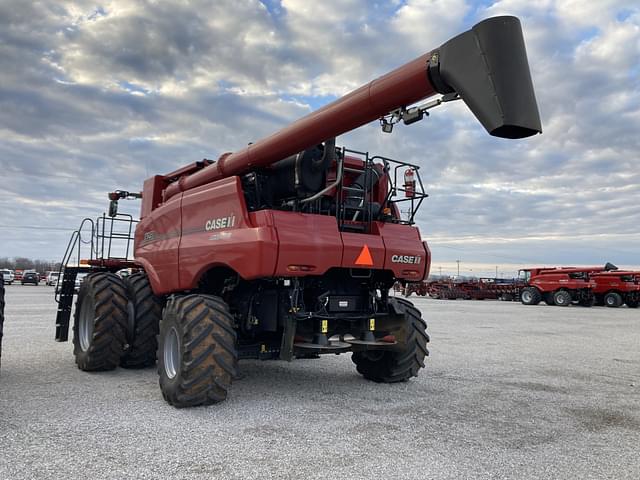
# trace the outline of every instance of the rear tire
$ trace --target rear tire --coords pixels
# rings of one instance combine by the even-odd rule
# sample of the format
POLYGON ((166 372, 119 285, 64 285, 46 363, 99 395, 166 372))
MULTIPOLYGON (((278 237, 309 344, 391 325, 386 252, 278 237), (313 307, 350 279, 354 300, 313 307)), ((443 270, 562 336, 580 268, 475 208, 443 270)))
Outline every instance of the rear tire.
POLYGON ((125 368, 143 368, 155 365, 157 352, 157 338, 165 300, 153 294, 147 275, 143 273, 136 273, 127 277, 124 281, 128 288, 131 310, 128 314, 134 318, 129 318, 129 341, 121 360, 120 365, 125 368))
POLYGON ((636 301, 627 301, 626 303, 629 309, 630 308, 638 308, 639 304, 640 306, 640 301, 639 303, 636 299, 636 301))
POLYGON ((554 302, 556 306, 564 307, 569 306, 572 302, 572 298, 571 293, 565 290, 559 290, 554 292, 553 296, 554 302))
POLYGON ((521 301, 524 305, 537 305, 542 299, 542 295, 538 289, 534 287, 525 287, 522 291, 520 295, 521 301))
POLYGON ((549 306, 555 306, 555 302, 553 297, 553 293, 551 292, 547 292, 543 294, 543 301, 549 306))
POLYGON ((233 328, 233 319, 226 304, 223 300, 216 296, 195 294, 171 298, 164 309, 158 342, 158 369, 160 386, 163 396, 168 403, 178 408, 212 404, 224 401, 237 370, 236 332, 233 328))
POLYGON ((406 381, 413 377, 418 375, 419 370, 425 366, 424 359, 428 354, 427 345, 429 338, 426 332, 426 323, 421 317, 420 311, 414 307, 411 302, 401 299, 391 299, 390 303, 396 301, 401 318, 397 329, 389 332, 395 336, 400 348, 395 351, 385 350, 358 352, 354 352, 351 357, 356 366, 357 371, 367 379, 379 383, 393 383, 406 381))
POLYGON ((595 298, 592 296, 584 300, 581 300, 577 303, 581 306, 589 308, 595 305, 595 298))
POLYGON ((78 368, 85 371, 101 371, 114 369, 119 365, 126 341, 126 334, 128 317, 127 306, 128 299, 125 286, 121 278, 114 273, 104 272, 88 274, 82 283, 77 299, 74 320, 74 353, 78 368))
POLYGON ((606 294, 604 298, 604 302, 607 307, 616 308, 620 307, 622 305, 623 301, 621 295, 615 292, 611 292, 606 294))

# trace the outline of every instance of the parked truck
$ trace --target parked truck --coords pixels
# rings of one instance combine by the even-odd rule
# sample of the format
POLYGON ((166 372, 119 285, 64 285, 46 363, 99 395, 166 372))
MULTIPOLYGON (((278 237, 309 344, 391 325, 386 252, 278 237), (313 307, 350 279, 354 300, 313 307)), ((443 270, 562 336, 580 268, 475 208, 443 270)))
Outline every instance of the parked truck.
POLYGON ((409 125, 427 116, 429 108, 461 98, 491 135, 513 140, 542 132, 519 20, 514 17, 496 17, 483 21, 432 51, 371 82, 248 147, 147 179, 141 193, 112 192, 109 214, 83 224, 91 234, 91 257, 84 268, 76 247, 83 244, 81 225, 66 250, 56 326, 56 341, 68 340, 75 275, 87 272, 77 297, 73 328, 74 352, 79 369, 89 371, 157 365, 161 390, 166 401, 178 408, 224 401, 236 373, 239 358, 282 359, 349 352, 358 372, 370 381, 386 383, 406 381, 423 369, 429 338, 420 312, 407 300, 387 295, 396 280, 404 284, 422 281, 429 273, 431 253, 414 224, 416 213, 426 195, 417 164, 336 147, 335 137, 373 121, 379 121, 385 133, 400 121, 409 125), (142 198, 139 222, 117 213, 118 200, 131 197, 142 198), (112 243, 133 238, 133 255, 113 255, 112 243), (125 267, 139 270, 124 280, 114 273, 125 267), (416 104, 439 93, 438 100, 416 104), (115 224, 126 226, 115 232, 115 224))

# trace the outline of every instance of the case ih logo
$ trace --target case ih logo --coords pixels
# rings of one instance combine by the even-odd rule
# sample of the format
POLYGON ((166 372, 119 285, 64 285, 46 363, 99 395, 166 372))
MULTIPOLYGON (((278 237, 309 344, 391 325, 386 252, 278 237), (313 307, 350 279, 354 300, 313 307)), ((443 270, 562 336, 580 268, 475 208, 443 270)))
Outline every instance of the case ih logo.
POLYGON ((398 255, 393 255, 391 258, 392 263, 413 264, 420 264, 422 259, 421 256, 398 255))
POLYGON ((231 214, 230 216, 212 219, 208 220, 205 224, 205 230, 210 231, 225 228, 233 227, 235 223, 235 215, 231 214))

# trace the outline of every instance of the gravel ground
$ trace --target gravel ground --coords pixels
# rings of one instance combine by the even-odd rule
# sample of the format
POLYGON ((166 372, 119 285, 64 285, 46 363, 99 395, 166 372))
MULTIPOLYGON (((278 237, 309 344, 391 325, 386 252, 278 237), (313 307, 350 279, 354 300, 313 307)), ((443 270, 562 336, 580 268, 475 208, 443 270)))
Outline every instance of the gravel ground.
POLYGON ((380 478, 403 479, 523 478, 640 479, 640 311, 627 309, 527 306, 516 303, 414 299, 428 321, 431 338, 429 363, 418 378, 399 385, 378 385, 361 379, 347 355, 289 362, 241 362, 243 378, 235 383, 228 401, 212 407, 177 410, 163 402, 154 369, 87 374, 75 368, 71 343, 54 343, 55 306, 51 287, 7 286, 7 307, 0 382, 0 479, 45 478, 186 478, 193 479, 232 478, 380 478))

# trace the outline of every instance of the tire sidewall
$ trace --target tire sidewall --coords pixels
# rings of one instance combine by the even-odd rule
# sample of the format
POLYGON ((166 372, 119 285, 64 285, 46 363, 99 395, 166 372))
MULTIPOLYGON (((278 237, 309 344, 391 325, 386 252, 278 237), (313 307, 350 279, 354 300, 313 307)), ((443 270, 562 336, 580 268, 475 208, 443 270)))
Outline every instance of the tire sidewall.
POLYGON ((620 306, 621 304, 621 299, 620 295, 614 292, 613 293, 609 293, 605 296, 604 301, 605 305, 608 307, 612 308, 616 308, 620 306))
POLYGON ((78 293, 74 317, 73 334, 74 355, 79 369, 86 371, 97 371, 112 370, 117 368, 126 343, 125 321, 123 309, 126 309, 126 287, 116 274, 108 272, 96 272, 88 275, 82 283, 78 293), (92 333, 87 350, 82 349, 80 339, 80 317, 83 305, 87 302, 91 302, 89 306, 92 313, 93 321, 92 333), (103 283, 108 282, 108 287, 103 283))
POLYGON ((177 395, 179 387, 182 381, 182 373, 183 362, 181 361, 175 376, 171 379, 166 372, 164 358, 164 349, 166 337, 173 327, 177 333, 180 352, 180 356, 183 356, 184 346, 184 329, 182 323, 179 322, 176 307, 176 299, 171 299, 165 308, 160 325, 160 329, 158 337, 157 360, 159 380, 162 391, 168 395, 177 395))
POLYGON ((571 302, 571 296, 568 292, 564 290, 560 290, 560 291, 555 292, 553 296, 555 304, 558 306, 563 306, 561 307, 568 306, 571 302))
POLYGON ((89 353, 93 339, 90 340, 90 346, 86 351, 82 349, 80 341, 80 324, 80 317, 83 306, 86 302, 89 302, 91 311, 93 314, 93 325, 95 330, 96 308, 91 282, 83 282, 78 294, 78 298, 76 303, 73 333, 74 354, 79 365, 86 365, 89 359, 89 353))

